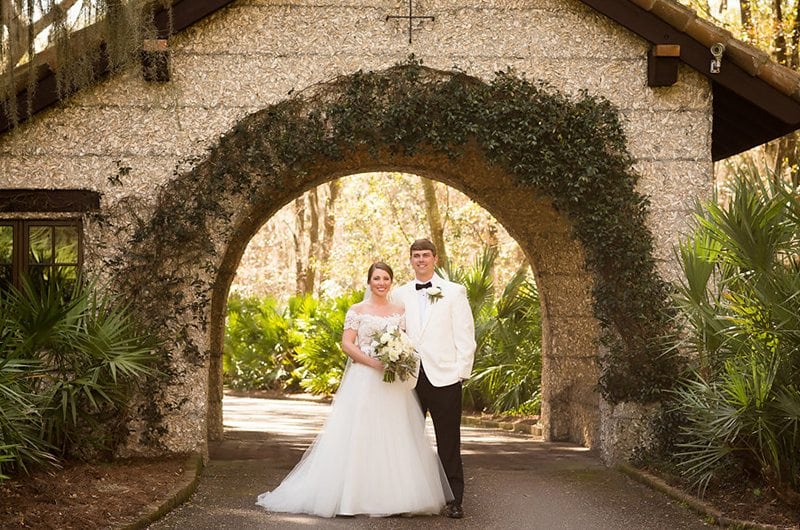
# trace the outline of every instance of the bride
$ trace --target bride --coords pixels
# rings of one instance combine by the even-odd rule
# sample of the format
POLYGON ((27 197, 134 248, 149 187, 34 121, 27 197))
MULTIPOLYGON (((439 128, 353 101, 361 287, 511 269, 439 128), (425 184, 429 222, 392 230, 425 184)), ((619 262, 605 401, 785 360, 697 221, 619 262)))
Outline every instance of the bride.
POLYGON ((375 357, 371 344, 374 335, 390 324, 404 328, 404 308, 390 302, 388 297, 393 279, 393 271, 386 263, 378 262, 370 266, 368 273, 368 296, 346 312, 342 348, 350 359, 324 428, 296 466, 275 490, 259 495, 256 504, 275 512, 306 513, 326 517, 363 514, 374 516, 387 516, 395 514, 437 514, 453 497, 440 462, 424 432, 424 418, 411 383, 398 381, 391 383, 383 382, 383 364, 375 357))

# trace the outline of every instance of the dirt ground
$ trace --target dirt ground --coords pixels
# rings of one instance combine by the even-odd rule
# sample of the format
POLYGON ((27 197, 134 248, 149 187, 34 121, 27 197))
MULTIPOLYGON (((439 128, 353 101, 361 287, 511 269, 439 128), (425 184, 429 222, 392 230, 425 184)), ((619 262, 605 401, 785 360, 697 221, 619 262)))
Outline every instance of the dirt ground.
POLYGON ((790 506, 776 496, 774 492, 768 490, 755 495, 754 489, 732 488, 727 491, 718 491, 710 492, 705 500, 719 509, 728 517, 766 524, 771 524, 779 527, 796 529, 800 528, 800 505, 790 506))
POLYGON ((77 463, 65 465, 62 469, 34 471, 31 475, 0 482, 0 528, 5 529, 33 528, 38 529, 94 529, 119 528, 132 523, 154 502, 166 500, 182 482, 186 457, 171 459, 129 460, 98 464, 77 463))
MULTIPOLYGON (((771 525, 783 529, 800 529, 800 495, 791 493, 791 499, 787 494, 779 495, 773 490, 744 482, 710 485, 703 498, 705 503, 717 509, 723 515, 729 518, 758 523, 764 525, 771 525)), ((665 476, 651 470, 647 470, 653 474, 659 476, 672 486, 690 494, 695 494, 696 490, 675 476, 665 476)))

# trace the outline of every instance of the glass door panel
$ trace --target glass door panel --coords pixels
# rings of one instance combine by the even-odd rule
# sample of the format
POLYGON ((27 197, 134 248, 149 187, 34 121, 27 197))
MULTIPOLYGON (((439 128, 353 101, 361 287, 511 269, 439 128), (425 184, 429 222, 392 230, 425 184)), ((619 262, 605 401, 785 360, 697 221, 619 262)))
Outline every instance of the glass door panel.
POLYGON ((56 253, 55 262, 61 264, 78 264, 78 252, 79 232, 76 226, 55 226, 55 251, 56 253))
POLYGON ((12 265, 13 247, 13 226, 5 225, 0 225, 0 265, 12 265))
POLYGON ((53 262, 52 247, 53 249, 53 227, 47 226, 31 226, 29 229, 29 262, 31 265, 36 264, 48 264, 53 262))

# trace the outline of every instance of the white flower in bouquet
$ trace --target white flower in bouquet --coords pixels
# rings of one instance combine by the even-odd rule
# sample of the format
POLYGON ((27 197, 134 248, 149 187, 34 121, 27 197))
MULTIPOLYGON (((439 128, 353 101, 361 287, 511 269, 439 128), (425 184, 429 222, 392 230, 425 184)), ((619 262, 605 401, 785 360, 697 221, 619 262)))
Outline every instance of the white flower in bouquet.
POLYGON ((393 382, 399 377, 402 381, 415 376, 418 359, 415 354, 414 348, 410 339, 399 327, 392 325, 376 334, 371 344, 377 357, 384 365, 383 382, 393 382))

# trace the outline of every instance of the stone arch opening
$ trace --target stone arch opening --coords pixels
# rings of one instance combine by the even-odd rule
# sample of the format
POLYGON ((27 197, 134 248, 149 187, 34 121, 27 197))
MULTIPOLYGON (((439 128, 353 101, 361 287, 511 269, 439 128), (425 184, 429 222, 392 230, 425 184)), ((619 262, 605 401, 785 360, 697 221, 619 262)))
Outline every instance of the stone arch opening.
POLYGON ((636 180, 615 109, 605 102, 586 97, 576 100, 502 73, 490 84, 459 72, 437 72, 412 63, 376 73, 358 73, 335 80, 243 118, 185 173, 178 175, 164 187, 151 213, 135 218, 139 226, 130 241, 129 256, 115 276, 153 326, 170 340, 164 359, 169 363, 169 381, 153 388, 141 420, 140 439, 172 451, 200 450, 221 431, 221 388, 219 364, 223 342, 225 304, 232 279, 246 245, 258 228, 282 206, 321 183, 356 173, 388 171, 411 173, 442 182, 466 194, 491 213, 519 243, 531 262, 540 292, 543 323, 542 423, 547 440, 569 440, 606 450, 600 436, 601 423, 610 418, 597 387, 611 380, 612 402, 650 399, 673 373, 657 361, 660 352, 652 347, 664 294, 652 257, 652 242, 645 222, 647 201, 634 190, 636 180), (601 332, 609 352, 601 374, 601 332))
POLYGON ((592 279, 585 267, 581 245, 572 236, 568 220, 554 209, 549 200, 533 189, 522 190, 509 175, 490 167, 476 151, 456 160, 445 157, 388 155, 382 160, 358 156, 323 166, 294 181, 295 187, 283 189, 280 195, 249 204, 247 212, 242 212, 243 222, 232 232, 213 290, 211 315, 208 420, 208 435, 211 440, 222 438, 222 376, 221 355, 224 336, 225 303, 240 259, 253 235, 281 208, 314 186, 356 173, 393 171, 414 174, 444 183, 462 192, 495 216, 520 246, 531 263, 541 296, 543 337, 542 352, 542 422, 546 439, 573 441, 591 447, 597 443, 599 424, 599 396, 596 389, 599 372, 597 357, 598 325, 592 313, 591 288, 592 279))

